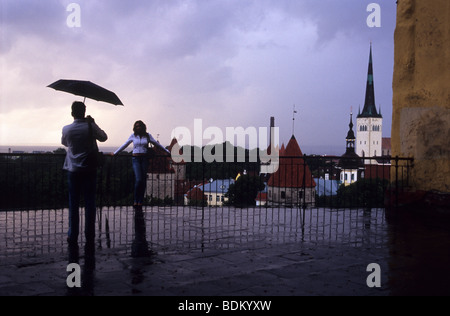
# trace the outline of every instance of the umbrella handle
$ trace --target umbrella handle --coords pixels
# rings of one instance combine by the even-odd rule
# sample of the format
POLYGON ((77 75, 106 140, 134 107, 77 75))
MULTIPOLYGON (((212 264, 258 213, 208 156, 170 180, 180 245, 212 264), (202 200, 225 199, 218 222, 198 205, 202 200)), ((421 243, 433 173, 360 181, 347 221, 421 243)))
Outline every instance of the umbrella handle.
POLYGON ((83 102, 85 105, 86 98, 85 96, 83 102))

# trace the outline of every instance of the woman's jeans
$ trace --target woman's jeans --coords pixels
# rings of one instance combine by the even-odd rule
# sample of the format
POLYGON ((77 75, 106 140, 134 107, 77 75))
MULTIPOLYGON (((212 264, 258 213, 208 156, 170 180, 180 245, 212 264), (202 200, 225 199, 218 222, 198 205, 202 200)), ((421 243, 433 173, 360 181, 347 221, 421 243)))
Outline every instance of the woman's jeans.
POLYGON ((81 192, 84 192, 85 210, 85 230, 86 244, 93 244, 95 240, 95 230, 96 208, 95 204, 96 182, 96 171, 91 171, 89 172, 68 172, 69 200, 69 226, 68 237, 69 243, 76 243, 78 239, 80 227, 80 218, 79 213, 81 192))
POLYGON ((135 182, 134 203, 137 204, 143 204, 147 181, 147 175, 149 163, 149 158, 146 156, 135 156, 137 157, 132 157, 132 161, 133 169, 135 176, 135 182))

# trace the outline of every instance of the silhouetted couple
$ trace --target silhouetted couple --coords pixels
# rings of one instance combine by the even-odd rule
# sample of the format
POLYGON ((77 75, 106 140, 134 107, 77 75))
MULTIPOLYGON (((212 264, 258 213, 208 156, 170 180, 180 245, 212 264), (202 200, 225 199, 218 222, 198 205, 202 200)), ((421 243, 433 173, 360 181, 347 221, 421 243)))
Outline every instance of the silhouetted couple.
MULTIPOLYGON (((95 230, 96 208, 95 200, 97 176, 97 162, 96 157, 98 150, 97 141, 104 142, 108 139, 107 134, 97 125, 92 117, 86 117, 86 105, 81 102, 73 102, 72 109, 73 123, 64 127, 62 133, 62 144, 68 148, 63 170, 67 171, 69 194, 69 228, 68 232, 69 256, 75 258, 78 254, 78 241, 80 226, 80 220, 79 211, 81 194, 84 193, 85 209, 85 236, 86 240, 85 249, 86 264, 95 267, 95 230)), ((134 123, 133 133, 124 145, 113 154, 117 154, 133 143, 134 147, 132 160, 135 177, 135 189, 134 200, 135 212, 136 230, 136 239, 145 239, 145 229, 142 234, 142 228, 146 229, 143 220, 142 208, 146 187, 146 178, 148 166, 148 149, 150 143, 162 149, 167 153, 170 153, 155 140, 146 130, 146 125, 141 121, 134 123)))

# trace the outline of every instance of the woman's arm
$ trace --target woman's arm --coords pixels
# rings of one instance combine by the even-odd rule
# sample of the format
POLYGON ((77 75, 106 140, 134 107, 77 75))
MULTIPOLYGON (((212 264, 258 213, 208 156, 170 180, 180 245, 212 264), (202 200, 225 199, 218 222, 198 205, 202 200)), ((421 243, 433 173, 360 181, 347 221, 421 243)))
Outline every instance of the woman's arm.
POLYGON ((149 139, 150 143, 151 143, 155 146, 161 149, 165 152, 169 154, 170 154, 170 152, 158 142, 156 141, 150 133, 148 133, 149 137, 149 139))
POLYGON ((114 155, 117 155, 118 154, 127 148, 133 141, 132 137, 133 135, 123 144, 123 145, 114 152, 114 155))

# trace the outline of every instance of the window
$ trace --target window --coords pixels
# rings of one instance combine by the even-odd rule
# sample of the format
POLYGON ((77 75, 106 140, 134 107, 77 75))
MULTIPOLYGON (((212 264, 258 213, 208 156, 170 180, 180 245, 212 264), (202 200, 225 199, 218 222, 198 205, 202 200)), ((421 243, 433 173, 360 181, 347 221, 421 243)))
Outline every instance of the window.
POLYGON ((282 199, 286 199, 286 192, 285 191, 281 191, 281 197, 282 199))

